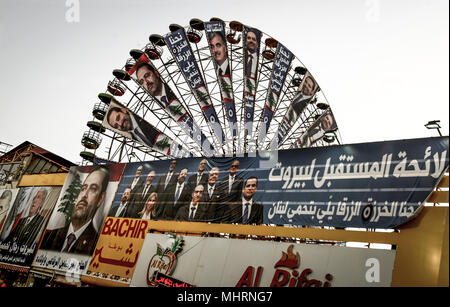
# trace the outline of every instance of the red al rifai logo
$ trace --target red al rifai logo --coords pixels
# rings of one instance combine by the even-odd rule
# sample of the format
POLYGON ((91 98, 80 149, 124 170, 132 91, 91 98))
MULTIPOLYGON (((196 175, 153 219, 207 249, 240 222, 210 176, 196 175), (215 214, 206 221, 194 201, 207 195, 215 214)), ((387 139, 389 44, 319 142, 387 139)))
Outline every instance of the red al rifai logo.
MULTIPOLYGON (((308 275, 309 275, 313 272, 311 268, 306 268, 299 272, 300 264, 300 253, 293 253, 294 245, 290 245, 287 249, 287 252, 282 251, 282 257, 275 263, 274 268, 276 269, 269 287, 282 287, 286 286, 291 287, 330 287, 333 276, 329 273, 325 275, 326 281, 323 282, 316 279, 310 279, 308 275)), ((236 287, 259 287, 263 272, 263 266, 258 266, 256 270, 253 266, 248 266, 236 285, 236 287), (254 275, 255 270, 256 271, 255 278, 254 275)))
POLYGON ((147 284, 150 286, 157 286, 152 280, 157 271, 166 275, 171 275, 175 268, 177 260, 177 253, 181 250, 184 243, 183 237, 178 237, 174 235, 170 235, 169 246, 164 249, 158 242, 157 245, 157 250, 151 259, 148 266, 147 275, 147 284))

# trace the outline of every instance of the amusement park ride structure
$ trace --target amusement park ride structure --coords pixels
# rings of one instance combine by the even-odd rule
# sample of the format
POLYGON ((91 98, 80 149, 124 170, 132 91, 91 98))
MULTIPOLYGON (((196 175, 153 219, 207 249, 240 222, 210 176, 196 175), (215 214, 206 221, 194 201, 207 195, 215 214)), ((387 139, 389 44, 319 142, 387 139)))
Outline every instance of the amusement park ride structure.
MULTIPOLYGON (((206 156, 203 148, 188 135, 164 108, 159 101, 149 94, 129 72, 144 55, 157 69, 161 77, 171 88, 181 104, 214 148, 214 156, 237 156, 259 151, 298 148, 300 139, 325 111, 330 110, 329 104, 322 90, 319 87, 314 96, 296 118, 294 124, 280 142, 273 142, 283 121, 287 116, 293 101, 306 74, 311 74, 294 54, 286 73, 285 80, 275 104, 271 105, 273 114, 264 136, 258 135, 264 130, 263 123, 264 111, 270 90, 270 84, 278 45, 281 44, 274 38, 261 32, 255 90, 253 112, 253 128, 247 136, 245 128, 246 121, 244 61, 244 31, 247 26, 237 21, 225 22, 218 18, 211 18, 210 22, 219 22, 223 24, 226 37, 229 63, 231 68, 231 89, 234 95, 235 109, 237 121, 234 127, 229 120, 222 95, 224 84, 219 82, 215 72, 214 61, 205 33, 205 22, 194 17, 186 28, 176 24, 169 25, 170 33, 164 36, 157 34, 151 34, 147 45, 140 49, 130 49, 130 56, 122 68, 113 70, 113 79, 108 82, 105 91, 100 93, 92 111, 93 118, 87 122, 88 130, 83 134, 81 142, 84 147, 80 153, 84 165, 93 162, 127 162, 161 160, 169 157, 153 149, 104 127, 102 123, 111 101, 116 100, 182 146, 194 157, 206 156), (224 135, 225 141, 221 142, 214 133, 201 105, 168 47, 164 37, 183 28, 193 54, 224 135), (235 126, 237 133, 232 132, 235 126)), ((338 128, 325 134, 312 144, 301 146, 328 146, 342 143, 338 128)))

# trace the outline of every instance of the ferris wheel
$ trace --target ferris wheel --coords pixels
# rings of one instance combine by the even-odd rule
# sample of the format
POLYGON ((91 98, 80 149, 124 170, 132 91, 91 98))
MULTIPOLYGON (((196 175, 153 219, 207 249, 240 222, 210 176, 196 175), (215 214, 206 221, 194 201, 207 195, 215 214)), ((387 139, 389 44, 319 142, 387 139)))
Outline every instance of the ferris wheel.
POLYGON ((206 22, 194 17, 186 27, 174 23, 169 26, 170 32, 164 35, 150 34, 148 43, 140 49, 131 49, 123 67, 112 70, 113 78, 107 82, 106 88, 100 93, 92 111, 92 119, 87 122, 88 129, 82 136, 82 164, 108 162, 129 162, 165 159, 173 157, 225 156, 240 155, 261 151, 333 145, 340 144, 341 140, 337 124, 327 99, 314 76, 288 48, 266 33, 237 21, 227 22, 215 17, 206 22))

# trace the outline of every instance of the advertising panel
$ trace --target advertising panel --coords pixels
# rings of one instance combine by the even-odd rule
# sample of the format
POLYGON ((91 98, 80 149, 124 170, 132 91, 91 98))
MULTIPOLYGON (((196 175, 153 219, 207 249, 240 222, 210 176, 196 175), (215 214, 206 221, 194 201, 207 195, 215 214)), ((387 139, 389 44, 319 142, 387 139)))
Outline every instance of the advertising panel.
POLYGON ((225 35, 225 26, 223 22, 219 21, 211 21, 209 22, 204 22, 205 28, 210 49, 220 89, 223 104, 225 107, 226 113, 232 129, 232 137, 237 137, 238 133, 234 94, 232 84, 232 73, 228 56, 228 50, 225 35))
POLYGON ((184 149, 181 145, 174 141, 156 128, 124 106, 118 102, 112 99, 102 124, 106 128, 118 133, 124 136, 165 155, 172 157, 189 157, 190 153, 184 149))
POLYGON ((113 217, 142 218, 220 223, 261 224, 373 228, 395 228, 416 216, 420 211, 425 201, 437 184, 448 166, 448 137, 355 144, 338 146, 287 150, 271 152, 262 152, 255 156, 175 159, 162 161, 128 163, 108 214, 113 217))
POLYGON ((105 221, 87 271, 82 277, 82 281, 93 282, 100 285, 114 285, 119 284, 125 286, 130 284, 144 239, 148 231, 148 220, 124 218, 116 218, 108 217, 105 221))
POLYGON ((180 29, 165 36, 165 41, 173 57, 177 63, 182 73, 198 102, 205 116, 220 144, 224 144, 225 140, 224 134, 213 105, 204 80, 193 54, 192 50, 186 36, 184 29, 180 29))
POLYGON ((257 29, 244 26, 243 36, 244 72, 244 90, 243 97, 244 109, 245 137, 250 136, 252 133, 254 117, 254 109, 257 85, 257 76, 259 61, 260 46, 262 33, 257 29))
POLYGON ((258 135, 258 146, 260 149, 263 144, 266 134, 271 122, 274 113, 288 72, 293 58, 293 54, 286 48, 282 44, 278 43, 277 49, 273 65, 273 68, 265 104, 263 112, 263 116, 258 135))
POLYGON ((331 109, 328 108, 308 129, 305 133, 300 136, 298 140, 298 147, 301 148, 305 147, 309 147, 317 141, 321 139, 327 132, 331 132, 337 130, 337 124, 331 109))
POLYGON ((61 187, 24 187, 20 188, 13 204, 5 221, 0 237, 0 263, 24 267, 30 267, 44 228, 52 212, 61 191, 61 187))
POLYGON ((206 137, 188 112, 180 102, 168 84, 164 82, 158 70, 153 65, 145 54, 143 54, 132 68, 128 72, 136 82, 150 94, 174 121, 178 123, 181 128, 199 145, 207 156, 211 156, 214 152, 214 149, 206 137))
POLYGON ((109 210, 125 165, 120 163, 98 166, 84 166, 72 167, 67 177, 56 205, 52 213, 34 261, 33 266, 52 270, 78 276, 87 269, 89 258, 93 251, 101 228, 109 210))
POLYGON ((228 239, 207 237, 173 236, 148 233, 144 242, 130 285, 142 287, 156 286, 157 277, 162 275, 167 286, 175 286, 182 287, 192 285, 198 287, 370 287, 389 287, 391 283, 396 250, 381 250, 307 244, 299 244, 253 240, 228 239), (172 278, 167 281, 167 276, 172 278))
POLYGON ((3 189, 1 190, 0 191, 0 235, 6 220, 6 219, 13 205, 19 189, 3 189))
POLYGON ((287 135, 309 103, 313 100, 314 96, 320 88, 315 80, 309 72, 308 70, 304 76, 297 92, 290 106, 279 127, 277 136, 275 136, 274 140, 278 140, 278 144, 281 144, 285 137, 287 135))

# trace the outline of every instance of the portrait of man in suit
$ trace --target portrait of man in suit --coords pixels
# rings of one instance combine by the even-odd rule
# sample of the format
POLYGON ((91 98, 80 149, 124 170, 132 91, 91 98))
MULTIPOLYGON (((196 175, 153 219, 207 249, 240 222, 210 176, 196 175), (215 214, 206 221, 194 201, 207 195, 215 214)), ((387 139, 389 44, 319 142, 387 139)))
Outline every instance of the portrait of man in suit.
POLYGON ((143 171, 143 167, 141 164, 137 169, 135 175, 133 179, 129 184, 130 189, 131 187, 130 200, 133 201, 137 197, 137 193, 141 190, 144 183, 142 182, 144 181, 141 176, 143 171))
POLYGON ((229 175, 220 181, 220 185, 223 191, 222 202, 235 202, 240 199, 243 186, 243 178, 237 175, 240 167, 240 163, 238 160, 234 160, 231 165, 229 171, 229 175))
POLYGON ((37 233, 39 232, 42 225, 44 221, 44 217, 40 213, 43 205, 47 197, 48 193, 47 189, 41 187, 36 193, 33 198, 30 206, 28 216, 22 217, 9 235, 6 241, 13 241, 19 244, 25 244, 29 246, 35 241, 37 233))
POLYGON ((222 32, 218 31, 216 32, 209 32, 208 35, 209 46, 213 57, 217 65, 216 66, 218 76, 230 76, 230 69, 229 65, 227 48, 226 41, 224 37, 222 32))
POLYGON ((301 114, 304 111, 308 104, 312 99, 318 88, 316 83, 312 77, 308 72, 305 76, 301 86, 302 86, 301 90, 297 93, 293 100, 292 105, 293 108, 297 114, 297 116, 301 114))
POLYGON ((258 184, 258 179, 255 177, 250 177, 245 180, 242 192, 242 197, 239 201, 235 203, 230 205, 231 218, 230 221, 231 223, 254 224, 262 224, 263 220, 263 206, 253 200, 253 196, 254 196, 257 190, 258 184))
POLYGON ((128 187, 123 191, 120 203, 118 206, 112 206, 109 216, 120 217, 132 217, 132 205, 130 201, 131 197, 131 189, 132 188, 128 187))
POLYGON ((176 99, 176 97, 168 85, 163 82, 158 71, 153 66, 146 62, 142 62, 136 65, 136 76, 139 83, 153 96, 167 107, 169 105, 176 99))
POLYGON ((202 159, 199 164, 198 167, 197 173, 194 174, 190 176, 188 180, 188 185, 191 193, 195 188, 198 184, 206 185, 208 179, 208 175, 206 174, 205 170, 207 166, 207 161, 206 159, 202 159))
POLYGON ((136 212, 141 212, 144 208, 145 203, 151 193, 156 192, 156 189, 153 183, 156 174, 155 170, 151 170, 146 177, 145 182, 136 189, 135 196, 133 200, 134 204, 135 202, 134 206, 138 211, 136 212))
POLYGON ((98 234, 93 224, 93 219, 98 209, 105 200, 106 191, 110 178, 110 172, 108 168, 104 166, 98 166, 91 171, 82 183, 80 191, 76 199, 69 224, 64 227, 55 229, 50 231, 45 234, 40 249, 49 250, 54 250, 69 253, 88 255, 92 253, 95 247, 96 239, 98 234))
POLYGON ((203 199, 203 195, 205 190, 203 185, 199 185, 194 188, 194 190, 191 195, 191 201, 187 204, 181 207, 178 211, 175 217, 175 220, 186 221, 205 221, 209 219, 209 216, 205 205, 200 201, 203 199))
POLYGON ((133 113, 125 107, 111 106, 108 111, 106 117, 108 124, 113 128, 123 132, 129 133, 132 139, 141 143, 149 147, 153 147, 156 141, 156 139, 159 133, 154 127, 138 116, 133 113))
POLYGON ((222 196, 226 193, 222 190, 222 186, 219 184, 218 180, 220 173, 219 168, 213 167, 209 172, 207 184, 205 186, 205 190, 202 197, 201 202, 206 206, 205 210, 207 213, 207 217, 210 221, 217 222, 222 222, 226 214, 225 212, 226 206, 222 205, 222 196))
POLYGON ((9 211, 10 205, 13 195, 11 191, 9 190, 4 190, 0 196, 0 233, 2 229, 8 213, 9 211))
POLYGON ((246 64, 244 68, 246 77, 256 79, 256 71, 258 58, 258 54, 260 35, 257 30, 253 29, 248 29, 246 33, 245 40, 245 49, 246 51, 244 55, 245 62, 246 64))
POLYGON ((186 182, 185 183, 188 172, 189 169, 185 168, 180 171, 176 183, 167 188, 165 194, 164 192, 164 197, 161 201, 157 206, 157 215, 164 219, 173 220, 175 217, 180 207, 187 204, 190 200, 190 196, 189 189, 186 182))
POLYGON ((164 197, 166 189, 175 183, 176 183, 178 175, 179 174, 175 172, 175 169, 177 164, 177 160, 174 159, 170 161, 168 172, 161 176, 158 182, 157 187, 157 191, 156 192, 158 193, 159 197, 164 197))

